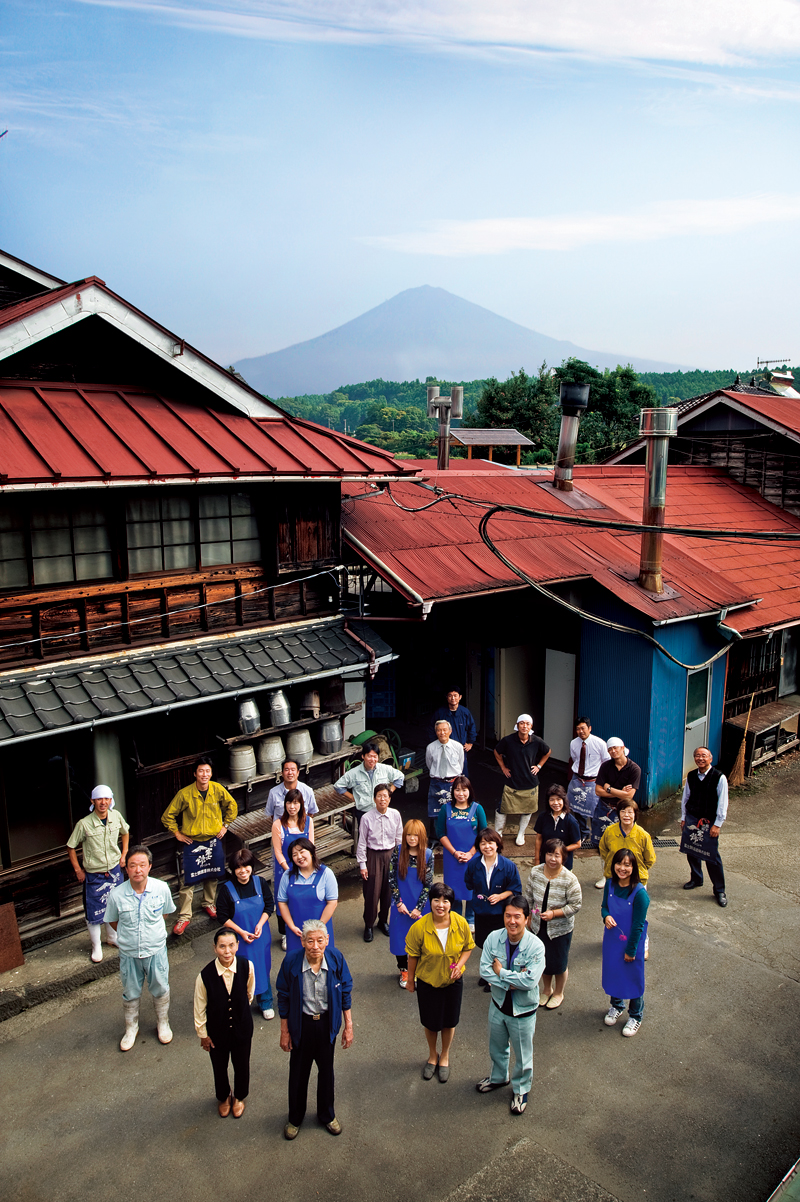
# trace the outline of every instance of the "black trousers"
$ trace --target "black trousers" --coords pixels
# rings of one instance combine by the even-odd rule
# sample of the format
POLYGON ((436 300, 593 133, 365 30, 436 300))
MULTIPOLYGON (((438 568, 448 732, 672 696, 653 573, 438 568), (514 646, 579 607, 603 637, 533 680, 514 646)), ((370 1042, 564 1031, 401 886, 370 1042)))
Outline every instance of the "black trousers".
POLYGON ((388 920, 391 897, 389 878, 389 867, 393 849, 379 851, 366 848, 368 878, 365 882, 362 878, 362 887, 364 899, 364 927, 372 927, 378 919, 383 923, 388 920))
POLYGON ((302 1019, 302 1033, 299 1047, 293 1047, 290 1056, 289 1089, 289 1123, 299 1127, 306 1113, 308 1087, 312 1065, 316 1063, 318 1071, 317 1092, 317 1115, 321 1122, 327 1124, 335 1118, 334 1099, 334 1058, 335 1042, 331 1042, 329 1014, 325 1011, 317 1021, 304 1013, 302 1019))
POLYGON ((229 1047, 216 1046, 209 1051, 214 1074, 216 1096, 218 1101, 225 1101, 231 1094, 228 1071, 229 1059, 232 1064, 234 1076, 233 1096, 240 1101, 246 1100, 249 1092, 251 1039, 233 1042, 229 1047))
POLYGON ((700 883, 703 881, 703 864, 705 864, 715 894, 725 892, 725 882, 723 866, 721 860, 711 861, 704 861, 700 858, 687 853, 687 858, 690 867, 691 879, 700 883))

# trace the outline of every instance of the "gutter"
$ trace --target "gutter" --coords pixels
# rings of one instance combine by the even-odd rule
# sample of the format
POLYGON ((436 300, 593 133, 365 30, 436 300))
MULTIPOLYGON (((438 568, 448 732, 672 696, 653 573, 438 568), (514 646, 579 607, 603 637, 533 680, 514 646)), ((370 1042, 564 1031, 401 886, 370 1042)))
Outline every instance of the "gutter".
POLYGON ((364 473, 360 475, 304 474, 279 474, 269 475, 233 474, 222 476, 183 476, 152 478, 132 478, 62 481, 47 481, 38 483, 0 484, 0 493, 33 492, 75 490, 171 486, 202 486, 218 484, 319 482, 326 483, 366 483, 387 484, 414 480, 420 477, 408 475, 381 476, 364 473))
POLYGON ((710 617, 717 619, 717 625, 721 624, 729 612, 745 608, 760 603, 764 598, 757 598, 752 600, 729 605, 719 610, 714 610, 690 614, 677 617, 659 620, 652 620, 652 625, 658 627, 710 617))
POLYGON ((406 596, 422 607, 423 613, 423 618, 427 617, 432 608, 433 602, 425 600, 384 563, 371 551, 347 530, 343 528, 342 533, 346 540, 383 574, 396 584, 399 590, 406 596))

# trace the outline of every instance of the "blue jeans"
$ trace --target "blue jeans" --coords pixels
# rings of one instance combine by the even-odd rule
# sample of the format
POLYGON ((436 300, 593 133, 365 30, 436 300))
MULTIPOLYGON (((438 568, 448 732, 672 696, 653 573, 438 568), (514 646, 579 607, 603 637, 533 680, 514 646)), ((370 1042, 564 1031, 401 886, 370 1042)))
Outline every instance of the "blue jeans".
POLYGON ((474 905, 472 900, 467 900, 465 903, 460 900, 456 900, 452 909, 464 916, 466 921, 471 924, 474 923, 474 905))
POLYGON ((256 1000, 260 1010, 270 1009, 274 1009, 273 998, 273 993, 271 983, 268 982, 267 989, 263 992, 256 995, 256 1000))
MULTIPOLYGON (((630 1018, 638 1021, 642 1020, 644 1005, 644 998, 643 995, 641 997, 629 999, 628 1012, 630 1018)), ((619 1010, 625 1010, 625 1003, 623 999, 611 997, 610 1004, 619 1010)))

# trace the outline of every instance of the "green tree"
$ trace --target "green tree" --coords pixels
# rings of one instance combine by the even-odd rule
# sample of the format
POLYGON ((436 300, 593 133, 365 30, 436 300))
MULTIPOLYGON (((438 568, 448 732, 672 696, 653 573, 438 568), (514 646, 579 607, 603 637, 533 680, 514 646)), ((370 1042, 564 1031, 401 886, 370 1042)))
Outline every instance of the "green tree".
POLYGON ((524 434, 534 442, 536 450, 544 449, 549 450, 557 444, 559 418, 557 409, 558 395, 557 382, 544 362, 535 376, 529 375, 522 369, 501 383, 494 377, 486 381, 474 412, 464 419, 462 426, 476 428, 512 428, 524 434))

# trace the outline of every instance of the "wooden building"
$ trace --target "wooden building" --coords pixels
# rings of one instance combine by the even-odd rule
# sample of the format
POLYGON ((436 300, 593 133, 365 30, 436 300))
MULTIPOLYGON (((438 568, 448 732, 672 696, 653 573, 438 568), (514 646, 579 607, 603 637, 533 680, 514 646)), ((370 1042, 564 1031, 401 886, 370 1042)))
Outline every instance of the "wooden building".
MULTIPOLYGON (((364 679, 393 657, 388 646, 368 629, 347 622, 339 615, 340 511, 342 483, 396 479, 410 470, 379 450, 286 414, 236 377, 116 295, 94 276, 68 285, 4 253, 0 258, 0 904, 13 902, 25 946, 52 937, 80 917, 79 891, 62 846, 97 782, 110 785, 136 839, 152 843, 161 872, 174 872, 174 843, 161 828, 160 815, 177 788, 191 780, 191 763, 198 753, 213 753, 217 779, 227 777, 226 739, 238 735, 238 704, 252 696, 268 715, 268 692, 282 686, 296 708, 310 684, 330 693, 347 735, 363 729, 364 679)), ((242 810, 262 806, 270 780, 238 793, 242 810)), ((325 783, 339 765, 317 754, 309 783, 325 783)))

